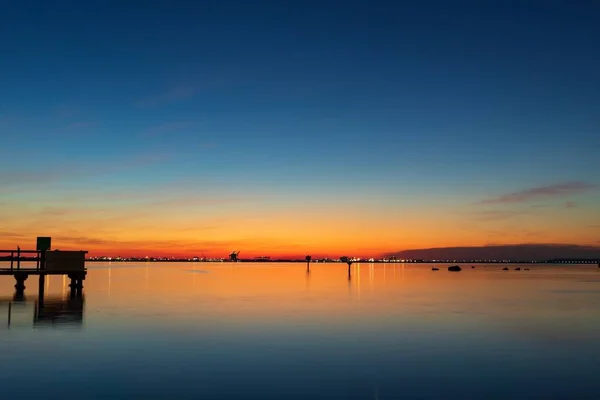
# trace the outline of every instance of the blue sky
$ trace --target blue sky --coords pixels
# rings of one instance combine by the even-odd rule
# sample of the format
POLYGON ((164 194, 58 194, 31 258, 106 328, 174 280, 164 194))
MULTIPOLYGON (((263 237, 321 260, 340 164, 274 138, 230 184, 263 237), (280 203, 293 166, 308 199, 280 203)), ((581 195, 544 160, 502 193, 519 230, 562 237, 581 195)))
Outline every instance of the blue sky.
POLYGON ((311 190, 325 198, 340 190, 369 192, 401 202, 424 203, 434 195, 469 204, 483 198, 566 182, 599 183, 600 59, 596 44, 600 34, 600 6, 597 2, 447 1, 222 1, 130 2, 22 1, 3 5, 0 14, 0 128, 4 153, 0 162, 2 183, 40 179, 39 175, 61 177, 62 186, 92 190, 99 183, 115 190, 153 186, 157 188, 177 182, 205 189, 295 195, 311 190))

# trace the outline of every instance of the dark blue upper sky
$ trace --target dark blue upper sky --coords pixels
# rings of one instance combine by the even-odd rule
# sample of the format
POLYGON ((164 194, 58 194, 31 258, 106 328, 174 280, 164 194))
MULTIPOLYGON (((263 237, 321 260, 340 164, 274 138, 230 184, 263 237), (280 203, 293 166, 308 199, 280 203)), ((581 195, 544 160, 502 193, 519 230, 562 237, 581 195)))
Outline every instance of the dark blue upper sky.
MULTIPOLYGON (((0 128, 5 155, 0 164, 5 171, 39 170, 61 171, 88 163, 90 169, 102 169, 126 157, 149 164, 135 176, 138 181, 166 182, 176 179, 230 180, 254 185, 303 186, 339 184, 472 190, 478 186, 499 191, 571 180, 597 181, 600 139, 600 51, 600 3, 591 1, 220 1, 18 1, 0 5, 0 128), (164 155, 167 161, 152 163, 164 155)), ((134 175, 120 174, 125 184, 134 175)))

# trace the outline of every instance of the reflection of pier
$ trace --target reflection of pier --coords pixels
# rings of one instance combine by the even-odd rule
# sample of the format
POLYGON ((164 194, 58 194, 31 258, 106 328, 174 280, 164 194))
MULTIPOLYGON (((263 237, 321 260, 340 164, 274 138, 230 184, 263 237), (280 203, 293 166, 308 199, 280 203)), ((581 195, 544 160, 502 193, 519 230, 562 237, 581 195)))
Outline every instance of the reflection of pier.
POLYGON ((0 308, 7 307, 7 328, 24 327, 30 326, 28 321, 32 321, 33 327, 41 327, 50 326, 54 327, 63 326, 80 326, 83 324, 84 306, 84 297, 78 297, 72 298, 68 295, 60 296, 51 296, 45 297, 42 290, 35 301, 31 302, 22 297, 16 297, 6 300, 0 299, 0 308))
POLYGON ((81 325, 83 321, 84 303, 83 297, 73 299, 68 297, 66 298, 47 298, 36 302, 34 310, 34 325, 45 325, 66 324, 81 325))

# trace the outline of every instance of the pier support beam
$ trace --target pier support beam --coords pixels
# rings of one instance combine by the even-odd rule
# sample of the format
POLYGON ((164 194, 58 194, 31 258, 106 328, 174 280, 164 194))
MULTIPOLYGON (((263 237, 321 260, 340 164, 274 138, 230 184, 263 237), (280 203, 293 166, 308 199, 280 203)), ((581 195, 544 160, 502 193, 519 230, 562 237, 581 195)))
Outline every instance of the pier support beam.
POLYGON ((69 286, 71 290, 70 292, 70 296, 73 300, 73 298, 77 298, 82 296, 83 284, 83 280, 85 279, 85 275, 83 274, 76 274, 72 273, 74 274, 68 274, 68 276, 71 280, 71 284, 70 282, 69 286))
POLYGON ((15 272, 14 276, 16 280, 15 288, 17 292, 23 292, 26 288, 24 283, 27 279, 29 274, 21 272, 15 272))
POLYGON ((45 292, 45 274, 41 273, 39 277, 38 294, 38 304, 43 307, 45 292))
POLYGON ((23 272, 15 272, 14 276, 16 280, 15 288, 15 292, 13 298, 14 301, 22 301, 25 299, 24 292, 25 288, 26 288, 24 283, 27 278, 28 278, 28 274, 23 272))

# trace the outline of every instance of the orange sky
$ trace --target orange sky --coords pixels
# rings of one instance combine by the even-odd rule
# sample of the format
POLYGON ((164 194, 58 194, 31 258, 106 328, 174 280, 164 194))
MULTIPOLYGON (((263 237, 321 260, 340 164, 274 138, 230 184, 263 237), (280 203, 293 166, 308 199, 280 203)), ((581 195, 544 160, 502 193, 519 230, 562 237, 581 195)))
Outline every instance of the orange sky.
POLYGON ((434 198, 427 197, 392 195, 381 196, 361 194, 351 196, 332 192, 299 197, 280 193, 264 193, 253 195, 232 192, 203 196, 186 193, 180 189, 176 191, 159 191, 125 194, 107 191, 88 194, 84 192, 24 190, 4 197, 0 211, 2 226, 0 233, 0 248, 34 248, 36 236, 52 236, 53 248, 89 250, 91 256, 190 256, 225 257, 232 251, 239 250, 241 259, 259 256, 303 258, 307 253, 316 257, 348 255, 365 257, 381 255, 386 252, 417 248, 526 243, 566 243, 598 245, 600 220, 595 210, 598 199, 594 193, 574 194, 568 198, 577 206, 565 207, 565 199, 545 198, 511 204, 480 205, 466 195, 434 198))

